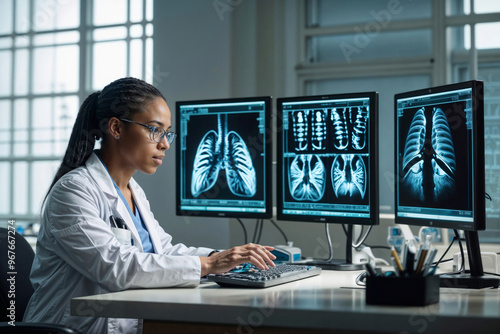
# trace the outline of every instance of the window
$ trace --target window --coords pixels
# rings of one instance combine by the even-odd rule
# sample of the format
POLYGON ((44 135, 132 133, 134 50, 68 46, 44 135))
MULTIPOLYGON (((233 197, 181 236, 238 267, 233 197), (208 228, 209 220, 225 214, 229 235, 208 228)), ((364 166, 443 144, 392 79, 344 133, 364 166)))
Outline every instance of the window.
POLYGON ((91 1, 69 0, 62 1, 50 0, 1 0, 0 5, 0 72, 2 76, 0 83, 0 175, 0 218, 4 221, 15 219, 18 226, 34 221, 40 212, 40 205, 64 153, 80 103, 93 91, 102 89, 107 83, 124 76, 133 76, 152 82, 153 32, 153 0, 125 0, 91 1))
POLYGON ((395 93, 473 79, 483 80, 485 84, 485 131, 486 191, 494 200, 487 202, 487 221, 488 233, 480 236, 485 241, 500 241, 500 207, 497 203, 500 198, 500 152, 498 128, 500 124, 500 37, 500 2, 493 0, 408 1, 374 0, 357 1, 355 6, 350 2, 338 0, 304 0, 300 3, 299 49, 300 61, 297 70, 300 91, 304 94, 318 94, 338 92, 377 90, 380 94, 380 110, 379 125, 382 130, 379 138, 380 148, 380 180, 381 212, 393 213, 394 182, 393 139, 393 97, 395 93))

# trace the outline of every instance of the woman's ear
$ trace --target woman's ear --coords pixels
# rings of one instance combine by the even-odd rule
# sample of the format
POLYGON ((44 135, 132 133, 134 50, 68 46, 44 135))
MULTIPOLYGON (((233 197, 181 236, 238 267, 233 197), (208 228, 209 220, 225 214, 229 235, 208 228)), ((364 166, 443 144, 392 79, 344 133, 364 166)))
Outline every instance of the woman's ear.
POLYGON ((119 119, 115 117, 113 117, 109 120, 108 125, 108 131, 111 137, 117 139, 121 138, 120 137, 121 131, 121 123, 119 119))

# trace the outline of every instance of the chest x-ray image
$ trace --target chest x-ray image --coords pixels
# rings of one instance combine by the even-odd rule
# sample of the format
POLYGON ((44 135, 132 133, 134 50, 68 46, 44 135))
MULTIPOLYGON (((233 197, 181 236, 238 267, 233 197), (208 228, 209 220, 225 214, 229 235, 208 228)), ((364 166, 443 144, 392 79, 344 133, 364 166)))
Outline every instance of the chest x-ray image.
POLYGON ((460 145, 466 145, 467 135, 464 107, 455 103, 455 107, 447 106, 422 107, 415 111, 410 124, 404 142, 400 140, 401 148, 405 147, 400 158, 400 173, 402 180, 402 188, 406 192, 406 196, 412 203, 438 203, 449 202, 452 207, 454 199, 459 188, 460 178, 463 178, 462 184, 467 183, 467 159, 460 156, 460 145))
POLYGON ((230 130, 228 126, 228 114, 217 114, 217 131, 213 130, 207 130, 200 142, 194 157, 191 184, 191 192, 194 198, 211 189, 216 183, 219 177, 220 171, 225 171, 227 186, 232 194, 241 197, 251 197, 255 195, 257 191, 257 175, 250 151, 242 136, 236 131, 230 130))

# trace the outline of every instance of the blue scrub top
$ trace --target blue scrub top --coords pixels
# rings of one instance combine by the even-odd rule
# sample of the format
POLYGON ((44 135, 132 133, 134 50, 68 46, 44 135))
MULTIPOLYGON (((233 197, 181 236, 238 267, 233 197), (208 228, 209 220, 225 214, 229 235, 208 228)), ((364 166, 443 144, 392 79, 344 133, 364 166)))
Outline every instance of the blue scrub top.
POLYGON ((154 252, 152 241, 143 219, 138 208, 134 203, 135 211, 135 215, 133 212, 125 198, 123 194, 112 178, 106 166, 96 151, 96 154, 105 168, 113 183, 118 194, 124 203, 137 230, 139 234, 143 248, 144 252, 150 253, 154 252))

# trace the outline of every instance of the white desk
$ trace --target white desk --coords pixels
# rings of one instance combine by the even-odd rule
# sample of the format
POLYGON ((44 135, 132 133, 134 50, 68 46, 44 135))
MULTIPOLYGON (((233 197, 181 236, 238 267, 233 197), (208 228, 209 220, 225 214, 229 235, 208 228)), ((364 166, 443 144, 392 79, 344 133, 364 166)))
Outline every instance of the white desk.
POLYGON ((395 332, 426 333, 500 333, 500 289, 479 290, 447 289, 440 288, 440 303, 422 307, 399 307, 366 305, 365 300, 365 291, 355 284, 354 279, 360 272, 343 272, 323 271, 320 276, 265 289, 244 289, 222 288, 212 283, 205 283, 194 289, 182 289, 178 288, 129 290, 120 292, 86 297, 76 298, 71 301, 71 314, 85 316, 91 314, 100 317, 144 318, 144 332, 168 332, 165 330, 204 333, 266 333, 294 333, 303 332, 312 333, 326 330, 336 333, 349 333, 371 331, 385 333, 395 332))

